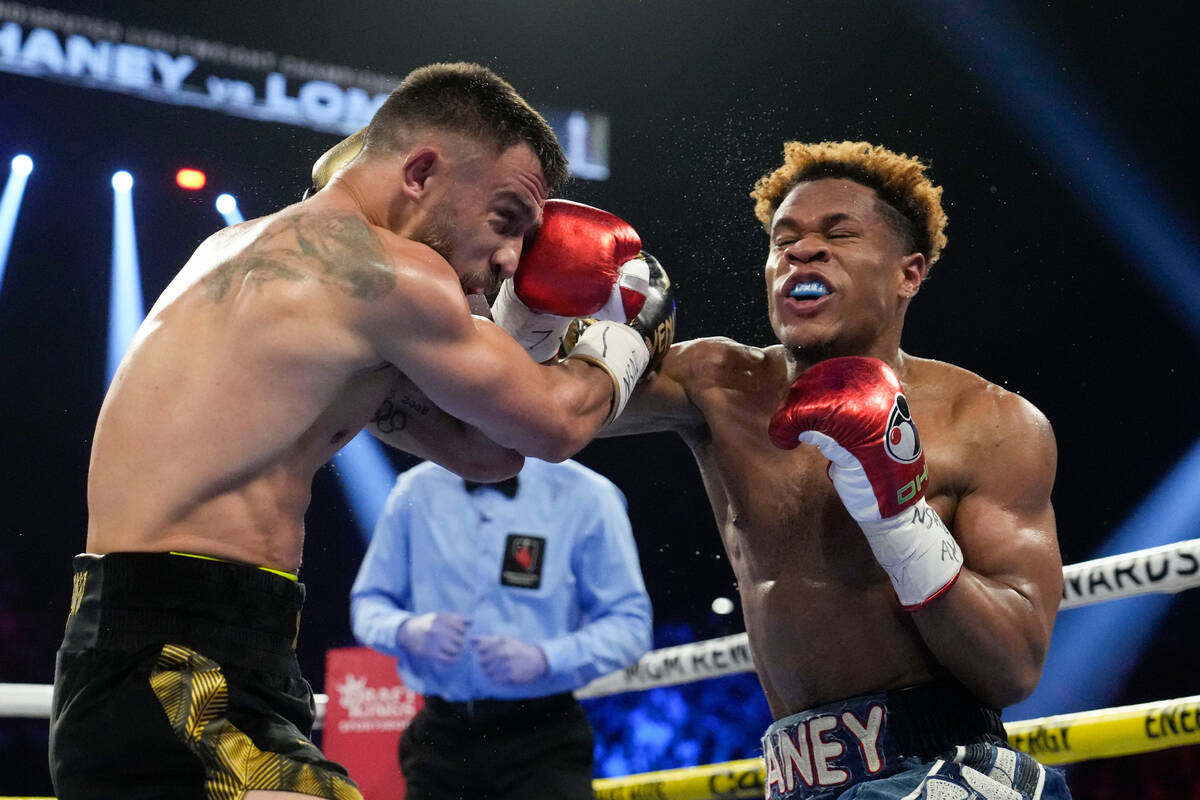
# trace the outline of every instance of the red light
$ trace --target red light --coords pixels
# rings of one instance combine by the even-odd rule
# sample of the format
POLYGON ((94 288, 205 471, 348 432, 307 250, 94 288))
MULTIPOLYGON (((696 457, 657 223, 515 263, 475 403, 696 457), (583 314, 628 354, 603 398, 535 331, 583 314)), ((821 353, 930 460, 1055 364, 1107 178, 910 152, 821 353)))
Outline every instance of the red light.
POLYGON ((183 168, 178 171, 176 177, 176 182, 181 188, 189 190, 198 190, 203 188, 206 184, 206 177, 205 173, 199 170, 190 168, 183 168))

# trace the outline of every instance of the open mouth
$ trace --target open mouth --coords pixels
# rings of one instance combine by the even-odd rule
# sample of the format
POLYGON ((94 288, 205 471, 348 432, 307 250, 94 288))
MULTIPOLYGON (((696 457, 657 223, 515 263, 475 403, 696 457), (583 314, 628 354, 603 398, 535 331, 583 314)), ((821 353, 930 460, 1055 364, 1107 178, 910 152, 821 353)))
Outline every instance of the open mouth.
POLYGON ((792 299, 799 301, 810 301, 819 299, 830 294, 830 290, 824 282, 819 280, 807 280, 798 283, 788 292, 787 296, 792 299))

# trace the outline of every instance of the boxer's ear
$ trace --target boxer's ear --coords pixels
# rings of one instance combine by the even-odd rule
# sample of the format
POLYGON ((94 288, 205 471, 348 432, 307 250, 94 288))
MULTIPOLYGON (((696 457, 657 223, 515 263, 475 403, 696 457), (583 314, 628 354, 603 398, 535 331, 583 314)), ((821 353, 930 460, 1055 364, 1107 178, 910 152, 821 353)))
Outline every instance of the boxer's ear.
POLYGON ((922 253, 916 252, 902 258, 899 265, 900 273, 900 283, 898 291, 901 297, 912 298, 919 292, 928 270, 926 259, 922 253))
POLYGON ((420 146, 409 152, 405 158, 402 174, 404 192, 415 200, 426 193, 428 181, 433 176, 444 170, 445 161, 436 148, 429 146, 420 146))

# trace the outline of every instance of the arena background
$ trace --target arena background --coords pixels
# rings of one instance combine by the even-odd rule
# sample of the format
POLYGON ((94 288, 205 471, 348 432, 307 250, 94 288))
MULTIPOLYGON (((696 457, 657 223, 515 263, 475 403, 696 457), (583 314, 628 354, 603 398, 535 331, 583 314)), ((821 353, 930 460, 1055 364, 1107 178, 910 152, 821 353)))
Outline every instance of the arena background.
MULTIPOLYGON (((746 193, 756 177, 778 165, 784 140, 864 139, 927 158, 945 192, 950 244, 909 314, 905 350, 962 365, 1033 401, 1052 421, 1061 451, 1055 501, 1064 563, 1200 535, 1200 516, 1170 510, 1169 500, 1199 494, 1200 259, 1195 248, 1198 168, 1190 126, 1197 113, 1196 13, 1173 4, 815 0, 811 2, 407 2, 382 0, 168 3, 97 1, 41 3, 42 8, 392 76, 433 61, 474 60, 498 70, 538 108, 582 110, 608 119, 608 180, 576 179, 562 195, 612 210, 632 223, 678 285, 678 340, 722 334, 755 344, 770 343, 760 270, 765 246, 746 193), (1163 539, 1113 541, 1131 515, 1165 509, 1158 521, 1132 529, 1163 539), (1170 476, 1171 498, 1153 494, 1170 476)), ((84 547, 89 440, 104 392, 115 169, 131 171, 142 287, 148 307, 199 241, 224 223, 212 206, 217 192, 232 192, 247 219, 299 199, 313 160, 341 135, 281 122, 257 120, 36 75, 0 70, 0 165, 21 152, 34 158, 0 291, 0 682, 49 683, 68 599, 70 557, 84 547), (197 193, 175 186, 177 168, 204 169, 210 183, 197 193)), ((739 614, 716 615, 711 600, 737 597, 693 461, 677 437, 661 435, 593 443, 577 459, 611 477, 627 495, 662 646, 744 630, 739 614)), ((754 756, 767 711, 752 675, 587 702, 598 735, 599 775, 754 756)), ((1083 626, 1053 683, 1085 688, 1096 677, 1111 678, 1102 707, 1198 693, 1200 654, 1195 635, 1200 599, 1194 593, 1133 603, 1120 621, 1083 626)), ((302 577, 310 592, 299 648, 303 670, 319 692, 326 648, 352 644, 346 595, 365 546, 333 465, 316 476, 302 577)), ((1195 797, 1200 760, 1195 747, 1075 766, 1069 775, 1078 796, 1195 797), (1164 770, 1175 776, 1154 793, 1134 789, 1164 770)), ((44 720, 0 720, 0 794, 47 794, 44 720)), ((0 2, 0 25, 35 7, 0 2)), ((1069 702, 1036 713, 1074 711, 1069 702)), ((395 470, 414 463, 395 453, 395 470)))

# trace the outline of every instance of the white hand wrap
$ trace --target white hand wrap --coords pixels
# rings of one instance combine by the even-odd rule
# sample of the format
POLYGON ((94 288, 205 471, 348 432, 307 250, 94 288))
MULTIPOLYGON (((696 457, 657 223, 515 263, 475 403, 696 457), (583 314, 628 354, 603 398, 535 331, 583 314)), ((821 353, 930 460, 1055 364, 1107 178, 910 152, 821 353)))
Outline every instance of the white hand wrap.
POLYGON ((901 605, 908 611, 918 610, 950 588, 957 578, 962 566, 961 550, 937 513, 922 496, 914 505, 891 517, 881 518, 875 492, 860 461, 828 435, 815 431, 806 431, 799 435, 799 440, 817 446, 823 455, 830 460, 829 475, 843 504, 862 529, 877 561, 888 574, 901 605))
POLYGON ((532 358, 540 364, 557 354, 562 337, 573 318, 530 310, 517 296, 511 280, 504 280, 491 310, 493 320, 529 352, 532 358))
POLYGON ((567 358, 577 358, 607 370, 613 381, 615 393, 611 411, 605 422, 606 426, 616 419, 624 408, 636 384, 649 362, 649 352, 641 334, 627 325, 608 321, 598 321, 588 326, 567 358))
POLYGON ((955 540, 934 509, 922 498, 914 505, 894 517, 875 521, 858 521, 877 560, 888 574, 901 605, 908 611, 917 611, 949 589, 957 579, 962 566, 962 553, 955 540))

